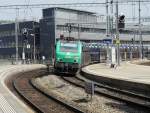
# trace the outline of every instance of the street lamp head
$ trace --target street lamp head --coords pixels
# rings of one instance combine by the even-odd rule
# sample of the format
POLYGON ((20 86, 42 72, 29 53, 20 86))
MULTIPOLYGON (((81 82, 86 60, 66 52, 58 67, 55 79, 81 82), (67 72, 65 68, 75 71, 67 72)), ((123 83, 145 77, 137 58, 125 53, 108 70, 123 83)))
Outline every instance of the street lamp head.
POLYGON ((30 34, 31 36, 35 36, 35 34, 30 34))

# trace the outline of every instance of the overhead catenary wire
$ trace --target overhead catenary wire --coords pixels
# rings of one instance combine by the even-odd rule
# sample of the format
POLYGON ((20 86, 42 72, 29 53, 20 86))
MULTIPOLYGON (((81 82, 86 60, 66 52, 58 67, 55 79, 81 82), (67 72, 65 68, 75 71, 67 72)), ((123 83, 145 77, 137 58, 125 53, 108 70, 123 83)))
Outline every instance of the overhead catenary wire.
MULTIPOLYGON (((90 11, 92 10, 92 6, 94 8, 104 7, 103 8, 106 6, 106 2, 93 2, 89 3, 91 2, 87 3, 89 2, 85 3, 69 3, 53 4, 29 4, 30 0, 28 0, 28 3, 20 5, 8 5, 0 6, 0 10, 6 10, 15 9, 19 9, 20 13, 22 11, 24 11, 24 19, 27 19, 27 17, 30 17, 26 15, 28 14, 29 15, 29 12, 27 11, 31 11, 32 17, 33 19, 33 13, 32 13, 36 8, 40 10, 40 9, 52 7, 58 7, 69 8, 73 8, 79 10, 83 10, 85 6, 86 7, 91 7, 90 11)), ((121 8, 121 5, 129 5, 133 6, 133 2, 136 5, 138 5, 138 0, 118 0, 118 3, 121 8)), ((150 0, 143 0, 142 2, 141 0, 141 5, 145 3, 146 4, 150 4, 150 0)), ((129 18, 126 17, 126 21, 127 19, 129 22, 129 20, 133 21, 131 20, 135 20, 138 18, 134 16, 132 19, 131 17, 129 18)), ((146 20, 143 16, 143 20, 142 19, 141 17, 141 21, 149 20, 146 17, 146 20)), ((113 0, 113 4, 117 3, 115 1, 117 0, 113 0)), ((108 3, 112 2, 110 1, 112 0, 108 0, 108 3)), ((95 9, 93 9, 93 12, 95 12, 95 9)), ((39 18, 41 17, 37 17, 35 18, 39 18)), ((105 17, 105 14, 104 15, 105 17)))
MULTIPOLYGON (((68 3, 54 4, 29 4, 15 5, 6 5, 0 6, 1 10, 2 8, 7 9, 14 9, 18 8, 19 9, 23 9, 28 7, 29 8, 38 8, 51 7, 55 7, 60 6, 61 8, 61 6, 65 7, 69 6, 67 7, 90 7, 94 6, 93 7, 101 5, 101 6, 105 6, 106 2, 94 2, 96 3, 92 2, 90 4, 90 2, 88 3, 68 3)), ((129 5, 129 2, 131 6, 133 2, 138 3, 138 0, 126 0, 122 1, 122 0, 120 1, 118 0, 119 5, 123 4, 124 5, 126 4, 129 5)), ((145 3, 150 4, 150 1, 148 0, 144 0, 142 1, 141 2, 141 3, 145 3)), ((116 1, 114 0, 113 3, 116 3, 116 1)), ((109 1, 108 3, 110 3, 109 1)))
POLYGON ((25 7, 23 13, 24 11, 24 20, 26 20, 27 11, 28 9, 29 1, 27 0, 25 0, 25 2, 27 5, 27 7, 25 7))

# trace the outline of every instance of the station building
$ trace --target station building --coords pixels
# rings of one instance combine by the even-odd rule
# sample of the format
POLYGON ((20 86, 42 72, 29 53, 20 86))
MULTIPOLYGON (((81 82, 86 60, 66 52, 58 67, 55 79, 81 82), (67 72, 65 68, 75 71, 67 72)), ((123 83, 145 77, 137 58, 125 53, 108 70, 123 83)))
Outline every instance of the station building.
MULTIPOLYGON (((27 21, 23 22, 19 22, 18 25, 18 49, 19 59, 21 59, 22 58, 23 44, 24 46, 26 58, 28 58, 32 59, 33 57, 33 49, 34 41, 34 37, 35 35, 36 49, 36 55, 37 57, 39 53, 38 48, 40 44, 39 39, 39 23, 32 21, 27 21), (27 29, 27 39, 23 36, 22 31, 23 29, 27 29), (32 34, 34 35, 31 35, 32 34)), ((15 30, 15 23, 10 23, 6 24, 1 24, 0 27, 0 58, 3 59, 15 58, 16 52, 16 47, 15 30)))
MULTIPOLYGON (((22 29, 26 28, 28 30, 27 41, 25 49, 26 54, 26 58, 33 59, 33 53, 34 37, 32 36, 35 36, 36 44, 36 58, 40 57, 45 56, 46 59, 50 59, 54 57, 55 43, 58 38, 60 38, 60 35, 64 35, 64 37, 73 37, 82 41, 87 42, 92 42, 96 43, 99 42, 101 43, 103 39, 106 39, 106 23, 105 18, 102 22, 99 17, 96 13, 85 11, 73 9, 56 7, 52 7, 52 8, 43 9, 43 13, 42 11, 43 17, 37 22, 33 21, 29 21, 19 22, 18 38, 19 40, 18 45, 19 43, 19 58, 22 58, 22 54, 24 41, 24 37, 22 34, 22 29), (31 46, 27 48, 27 44, 31 46), (33 35, 30 34, 35 34, 33 35)), ((16 51, 15 44, 16 46, 15 35, 15 23, 11 23, 7 24, 0 24, 0 58, 11 58, 15 57, 16 51)), ((124 29, 120 31, 119 36, 121 44, 124 44, 139 45, 140 41, 139 32, 138 30, 139 26, 131 25, 133 24, 127 24, 126 22, 124 29)), ((150 26, 148 25, 143 25, 141 26, 142 34, 142 40, 143 44, 147 45, 150 44, 150 26)), ((115 39, 115 22, 109 27, 113 27, 111 32, 114 41, 115 39)))
MULTIPOLYGON (((78 10, 65 8, 55 7, 51 8, 43 9, 43 17, 40 21, 40 45, 41 55, 45 56, 47 60, 48 59, 54 56, 55 41, 61 36, 59 35, 64 35, 64 37, 73 37, 82 41, 89 42, 100 42, 104 39, 106 38, 106 24, 105 20, 101 21, 99 21, 99 17, 95 13, 91 12, 78 10), (71 25, 71 28, 68 26, 71 25)), ((138 29, 139 27, 134 25, 130 23, 131 24, 125 24, 125 29, 121 30, 119 36, 121 44, 130 44, 139 45, 140 41, 139 43, 140 38, 138 29)), ((143 44, 150 44, 150 29, 149 31, 150 26, 148 25, 144 25, 146 26, 141 26, 142 32, 142 38, 143 44)), ((113 38, 114 41, 115 39, 115 21, 112 25, 112 31, 111 31, 113 38)))
POLYGON ((54 45, 57 38, 60 38, 60 35, 64 35, 64 37, 73 37, 80 40, 84 41, 99 40, 101 36, 98 34, 101 32, 104 32, 104 29, 101 29, 101 31, 100 30, 98 27, 100 25, 97 25, 97 16, 92 12, 78 10, 65 8, 55 7, 51 8, 43 9, 43 17, 40 21, 40 42, 41 54, 48 58, 48 59, 54 56, 53 49, 54 51, 54 45), (71 28, 69 28, 69 25, 71 25, 71 28), (70 33, 69 31, 70 29, 70 33))

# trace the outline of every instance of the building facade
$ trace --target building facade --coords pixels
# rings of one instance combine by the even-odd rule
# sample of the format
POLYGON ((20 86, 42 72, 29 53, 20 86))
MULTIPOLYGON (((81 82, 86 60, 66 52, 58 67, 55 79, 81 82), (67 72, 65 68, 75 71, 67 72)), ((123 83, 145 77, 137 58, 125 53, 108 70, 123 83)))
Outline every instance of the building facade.
MULTIPOLYGON (((52 58, 54 58, 55 44, 56 40, 60 38, 60 35, 64 35, 64 37, 73 37, 82 41, 87 42, 102 42, 103 39, 109 38, 115 40, 115 22, 113 23, 111 27, 112 29, 109 33, 109 37, 106 37, 106 22, 102 21, 100 21, 96 13, 91 12, 72 9, 56 7, 51 8, 43 9, 43 17, 39 22, 31 21, 19 22, 18 38, 19 50, 19 57, 21 60, 22 56, 23 48, 24 48, 26 56, 26 58, 33 59, 34 49, 34 39, 35 37, 36 57, 37 58, 42 58, 43 55, 48 60, 52 58), (24 28, 28 31, 27 35, 27 39, 25 39, 24 34, 23 36, 22 31, 24 28)), ((14 58, 16 53, 15 27, 15 23, 11 23, 9 24, 0 24, 0 58, 14 58)), ((135 26, 131 24, 125 24, 125 28, 124 29, 120 31, 119 36, 121 44, 130 44, 139 45, 140 41, 139 30, 138 31, 139 26, 135 26)), ((142 44, 150 44, 150 26, 146 25, 142 25, 141 27, 142 33, 142 44)))
MULTIPOLYGON (((40 44, 39 39, 39 23, 32 21, 28 21, 24 22, 19 22, 18 29, 18 51, 19 59, 23 58, 22 57, 23 47, 25 51, 25 54, 26 58, 32 59, 33 58, 33 54, 34 36, 35 36, 36 49, 36 53, 37 55, 39 54, 38 49, 40 48, 38 48, 40 44), (23 36, 23 29, 27 29, 27 33, 26 37, 23 36), (32 34, 34 35, 31 35, 32 34)), ((11 58, 15 58, 16 52, 16 47, 15 30, 15 23, 10 23, 8 24, 1 24, 0 27, 0 58, 7 59, 11 58)))
MULTIPOLYGON (((109 34, 109 37, 106 37, 106 22, 100 22, 98 17, 95 13, 91 12, 84 11, 72 9, 62 8, 58 7, 55 7, 51 8, 43 9, 43 17, 40 21, 40 40, 41 46, 40 44, 41 51, 41 55, 45 56, 47 60, 48 59, 54 57, 54 53, 55 43, 56 39, 60 37, 60 35, 64 34, 64 37, 73 37, 80 40, 87 42, 100 42, 104 39, 109 38, 115 40, 116 35, 115 37, 116 32, 115 27, 115 18, 113 23, 111 27, 112 29, 109 34), (72 25, 71 26, 71 27, 68 26, 72 25)), ((130 44, 139 45, 141 40, 139 35, 139 31, 138 28, 140 27, 130 24, 125 24, 125 28, 122 30, 120 30, 119 36, 121 44, 130 44)), ((141 29, 142 29, 142 44, 150 44, 150 29, 149 31, 150 26, 147 26, 143 25, 141 29)))
MULTIPOLYGON (((100 31, 99 31, 97 23, 97 17, 95 14, 95 13, 90 12, 63 8, 55 7, 53 8, 43 9, 43 17, 40 21, 40 42, 41 54, 47 58, 45 59, 49 59, 53 57, 54 57, 55 40, 56 41, 63 33, 64 37, 73 37, 77 39, 86 41, 95 40, 100 40, 99 35, 98 35, 100 31), (69 24, 72 27, 70 28, 69 29, 69 24)), ((102 32, 104 31, 102 28, 102 32)))

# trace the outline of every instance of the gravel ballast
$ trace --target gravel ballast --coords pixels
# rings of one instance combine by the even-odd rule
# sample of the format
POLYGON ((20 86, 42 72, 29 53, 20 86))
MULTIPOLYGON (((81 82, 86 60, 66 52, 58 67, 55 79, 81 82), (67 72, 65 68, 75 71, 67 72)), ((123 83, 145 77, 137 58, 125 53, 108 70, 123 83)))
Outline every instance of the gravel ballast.
POLYGON ((52 94, 55 95, 56 98, 64 101, 64 102, 77 107, 88 113, 146 113, 146 111, 129 106, 125 103, 114 100, 98 95, 95 94, 93 97, 92 101, 87 101, 86 99, 87 95, 83 89, 79 88, 69 84, 69 83, 64 82, 63 80, 58 77, 54 75, 49 75, 47 76, 46 76, 32 80, 32 83, 38 88, 48 94, 52 94))

